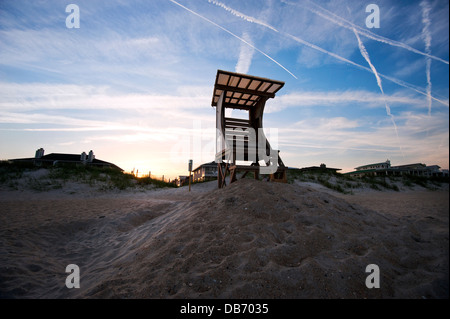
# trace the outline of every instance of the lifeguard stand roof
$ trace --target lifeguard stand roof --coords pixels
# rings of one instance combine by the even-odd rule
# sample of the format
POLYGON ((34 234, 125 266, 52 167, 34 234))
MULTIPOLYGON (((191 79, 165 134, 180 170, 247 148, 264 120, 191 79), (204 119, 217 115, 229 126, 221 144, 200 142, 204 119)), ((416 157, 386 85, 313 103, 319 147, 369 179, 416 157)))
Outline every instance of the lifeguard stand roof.
POLYGON ((228 108, 248 110, 253 106, 255 106, 261 98, 274 98, 276 92, 280 90, 285 84, 284 82, 243 74, 220 70, 218 70, 216 77, 212 101, 212 107, 216 106, 223 91, 225 91, 224 107, 228 108))

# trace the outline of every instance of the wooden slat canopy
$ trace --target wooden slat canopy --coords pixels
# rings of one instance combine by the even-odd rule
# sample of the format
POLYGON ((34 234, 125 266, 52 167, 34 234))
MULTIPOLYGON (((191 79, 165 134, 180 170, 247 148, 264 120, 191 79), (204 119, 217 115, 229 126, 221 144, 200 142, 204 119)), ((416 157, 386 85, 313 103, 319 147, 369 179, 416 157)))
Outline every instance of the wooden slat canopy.
POLYGON ((224 91, 226 92, 224 101, 225 107, 229 108, 250 110, 249 109, 257 104, 261 98, 274 98, 276 93, 284 86, 284 82, 243 74, 220 70, 218 70, 216 77, 212 101, 212 107, 217 106, 220 96, 224 91))

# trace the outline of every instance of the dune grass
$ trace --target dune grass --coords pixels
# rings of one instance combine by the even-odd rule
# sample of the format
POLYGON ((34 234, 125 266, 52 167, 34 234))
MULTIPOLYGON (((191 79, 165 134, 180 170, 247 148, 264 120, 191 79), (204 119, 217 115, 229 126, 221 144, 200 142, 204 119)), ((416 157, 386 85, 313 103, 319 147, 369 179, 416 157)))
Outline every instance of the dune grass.
POLYGON ((299 170, 289 170, 287 174, 288 178, 288 183, 294 183, 295 181, 306 182, 311 182, 318 183, 328 188, 344 194, 352 194, 354 189, 369 188, 379 191, 387 190, 396 191, 400 191, 399 185, 405 188, 413 188, 416 186, 420 186, 430 190, 435 190, 439 188, 444 184, 449 182, 449 177, 430 177, 406 175, 400 176, 373 176, 355 177, 338 173, 333 173, 325 171, 315 171, 303 172, 299 170))
MULTIPOLYGON (((0 161, 0 185, 5 185, 11 189, 18 189, 21 183, 36 191, 44 191, 62 188, 66 182, 80 182, 104 191, 116 189, 120 190, 141 188, 142 189, 153 188, 178 187, 172 183, 166 182, 148 177, 139 178, 116 169, 79 165, 60 165, 56 167, 46 167, 47 171, 41 178, 33 177, 33 172, 43 168, 29 163, 13 163, 6 161, 0 161)), ((400 192, 400 188, 412 188, 419 186, 431 190, 439 189, 445 183, 449 183, 449 177, 428 177, 407 175, 399 176, 365 176, 360 178, 342 174, 323 171, 313 171, 303 172, 299 170, 291 170, 287 171, 288 184, 296 181, 317 183, 335 191, 346 194, 352 194, 356 189, 369 188, 380 191, 387 190, 400 192)), ((247 174, 247 178, 254 178, 252 174, 247 174)))
POLYGON ((14 163, 3 161, 0 164, 0 184, 6 185, 13 189, 18 189, 19 184, 21 179, 25 179, 25 183, 28 188, 37 191, 44 191, 62 188, 65 183, 70 182, 77 182, 86 184, 90 186, 97 187, 101 190, 109 190, 116 189, 123 190, 131 188, 147 188, 150 186, 153 188, 176 187, 173 183, 169 183, 147 177, 143 178, 138 178, 133 175, 116 169, 91 166, 77 165, 61 165, 54 167, 46 167, 47 171, 42 177, 37 178, 31 173, 43 168, 35 166, 31 163, 14 163))

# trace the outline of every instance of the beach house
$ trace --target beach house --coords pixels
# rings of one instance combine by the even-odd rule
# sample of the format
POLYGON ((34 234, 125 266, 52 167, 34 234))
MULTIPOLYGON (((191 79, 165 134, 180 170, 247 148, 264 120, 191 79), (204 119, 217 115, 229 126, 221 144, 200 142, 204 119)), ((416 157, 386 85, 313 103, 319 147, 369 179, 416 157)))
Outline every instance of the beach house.
POLYGON ((342 169, 336 168, 331 168, 326 166, 326 164, 322 163, 321 162, 320 166, 316 166, 304 167, 300 169, 299 170, 299 171, 304 172, 320 172, 325 173, 323 172, 330 173, 335 173, 342 169))
POLYGON ((355 171, 346 173, 344 174, 348 175, 361 177, 364 176, 399 176, 404 175, 425 176, 427 177, 448 176, 448 171, 444 171, 440 170, 440 166, 436 165, 432 165, 428 166, 422 163, 416 163, 394 166, 392 166, 390 161, 386 160, 385 162, 376 163, 359 166, 355 168, 355 171))
POLYGON ((91 149, 89 153, 83 152, 79 154, 55 153, 51 153, 47 155, 44 155, 45 149, 41 148, 35 151, 35 156, 30 158, 26 158, 10 159, 9 162, 22 163, 32 163, 37 166, 47 166, 70 165, 85 165, 99 167, 113 168, 122 171, 124 170, 112 163, 97 159, 91 149))
POLYGON ((217 169, 217 163, 214 161, 211 162, 202 164, 193 170, 193 182, 199 182, 204 181, 213 180, 217 179, 218 170, 217 169))

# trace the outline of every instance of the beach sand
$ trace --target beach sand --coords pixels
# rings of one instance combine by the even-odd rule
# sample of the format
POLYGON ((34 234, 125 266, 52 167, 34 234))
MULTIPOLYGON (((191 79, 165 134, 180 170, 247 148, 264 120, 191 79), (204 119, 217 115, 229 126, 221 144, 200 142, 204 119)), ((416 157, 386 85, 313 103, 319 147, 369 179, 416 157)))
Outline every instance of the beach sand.
POLYGON ((216 181, 193 185, 190 194, 187 188, 135 191, 99 191, 89 186, 75 183, 66 185, 61 189, 38 192, 21 189, 13 191, 0 189, 0 298, 449 298, 449 189, 431 191, 423 189, 399 191, 369 191, 345 195, 306 183, 284 184, 242 179, 219 190, 216 181), (365 282, 368 275, 365 271, 368 264, 377 264, 380 270, 380 288, 367 289, 365 282), (77 264, 80 270, 80 288, 68 289, 65 285, 68 264, 77 264))

